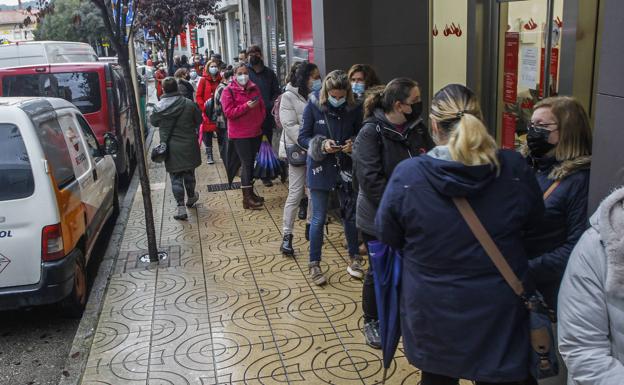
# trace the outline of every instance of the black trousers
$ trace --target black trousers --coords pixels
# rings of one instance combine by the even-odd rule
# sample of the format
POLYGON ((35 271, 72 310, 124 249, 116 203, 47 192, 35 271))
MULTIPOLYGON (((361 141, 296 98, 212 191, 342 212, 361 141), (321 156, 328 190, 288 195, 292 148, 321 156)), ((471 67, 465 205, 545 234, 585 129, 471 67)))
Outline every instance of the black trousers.
POLYGON ((261 141, 261 137, 257 137, 253 138, 235 139, 230 139, 231 143, 233 143, 235 149, 241 162, 241 187, 251 187, 253 183, 253 174, 255 158, 260 146, 261 141))
MULTIPOLYGON (((364 321, 367 322, 378 319, 378 315, 373 274, 373 266, 371 262, 371 258, 369 253, 368 270, 364 279, 362 291, 362 305, 364 316, 364 321)), ((362 232, 361 235, 363 240, 368 250, 368 242, 376 240, 375 236, 362 232)))
MULTIPOLYGON (((422 371, 421 385, 458 385, 459 381, 458 379, 436 374, 426 372, 422 371)), ((523 381, 517 382, 505 382, 495 383, 476 381, 475 384, 478 385, 522 385, 527 384, 523 381)))
POLYGON ((212 143, 213 136, 213 132, 203 132, 202 136, 202 140, 205 147, 208 148, 212 148, 213 144, 212 143))
POLYGON ((196 180, 194 170, 187 170, 179 172, 171 173, 170 175, 172 187, 172 192, 178 206, 183 206, 185 203, 185 190, 187 197, 193 197, 195 194, 196 180))

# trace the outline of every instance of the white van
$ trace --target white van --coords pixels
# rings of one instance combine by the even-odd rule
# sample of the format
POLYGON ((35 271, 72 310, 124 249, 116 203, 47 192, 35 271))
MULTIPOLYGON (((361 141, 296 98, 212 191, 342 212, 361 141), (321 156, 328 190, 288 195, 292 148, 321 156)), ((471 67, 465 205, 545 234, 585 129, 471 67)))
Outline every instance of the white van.
POLYGON ((117 141, 111 133, 105 139, 106 152, 100 145, 86 120, 73 104, 59 98, 0 98, 0 310, 52 303, 61 301, 70 315, 81 315, 87 296, 86 265, 96 240, 105 223, 118 210, 116 170, 111 154, 116 153, 117 141))
POLYGON ((4 45, 0 45, 0 68, 16 67, 30 65, 88 62, 94 62, 98 61, 97 55, 92 47, 88 43, 75 42, 53 41, 32 41, 30 42, 21 42, 4 45))

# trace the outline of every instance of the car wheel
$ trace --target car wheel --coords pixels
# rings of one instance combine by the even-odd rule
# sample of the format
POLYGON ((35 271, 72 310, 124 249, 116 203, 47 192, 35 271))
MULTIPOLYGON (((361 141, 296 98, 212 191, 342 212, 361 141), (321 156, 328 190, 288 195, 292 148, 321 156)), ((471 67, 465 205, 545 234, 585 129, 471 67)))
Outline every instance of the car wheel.
POLYGON ((80 318, 82 315, 86 305, 88 294, 87 274, 85 264, 85 259, 82 252, 78 251, 76 256, 74 266, 74 280, 72 290, 69 296, 64 299, 61 304, 64 313, 67 317, 74 318, 80 318))

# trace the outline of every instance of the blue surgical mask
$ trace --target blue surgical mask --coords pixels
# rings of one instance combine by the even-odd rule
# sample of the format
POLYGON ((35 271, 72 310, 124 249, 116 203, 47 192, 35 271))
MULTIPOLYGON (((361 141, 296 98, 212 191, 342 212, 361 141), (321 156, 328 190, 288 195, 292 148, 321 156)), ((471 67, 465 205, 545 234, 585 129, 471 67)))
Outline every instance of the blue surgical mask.
POLYGON ((365 87, 364 83, 356 82, 352 82, 352 89, 353 93, 360 95, 364 93, 365 91, 365 87))
POLYGON ((336 108, 340 107, 341 106, 346 102, 346 98, 337 99, 330 95, 328 95, 328 100, 333 107, 336 108))
POLYGON ((316 79, 312 81, 311 90, 313 92, 320 91, 320 90, 322 87, 322 82, 320 79, 316 79))
POLYGON ((209 69, 208 69, 210 74, 212 75, 216 75, 219 71, 220 70, 216 67, 209 67, 209 69))

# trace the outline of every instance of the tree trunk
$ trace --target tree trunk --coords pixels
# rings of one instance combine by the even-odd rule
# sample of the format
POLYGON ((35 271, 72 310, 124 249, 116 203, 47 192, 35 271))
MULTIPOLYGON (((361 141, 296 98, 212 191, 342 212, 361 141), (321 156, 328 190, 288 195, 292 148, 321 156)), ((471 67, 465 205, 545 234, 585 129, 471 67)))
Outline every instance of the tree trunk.
POLYGON ((173 38, 169 39, 166 40, 166 44, 167 48, 166 52, 167 54, 167 60, 168 72, 169 76, 173 76, 174 75, 173 66, 173 61, 176 37, 175 35, 173 38))
POLYGON ((133 124, 133 130, 135 142, 135 149, 137 160, 137 170, 139 173, 144 209, 148 249, 150 261, 154 262, 158 261, 158 254, 153 211, 151 197, 151 192, 148 172, 146 166, 144 146, 144 142, 139 123, 139 113, 137 106, 138 95, 136 95, 134 86, 130 83, 131 75, 130 71, 137 70, 131 67, 129 60, 128 49, 133 49, 125 45, 126 50, 120 49, 118 52, 118 61, 124 73, 124 80, 130 96, 130 106, 131 117, 133 124))

